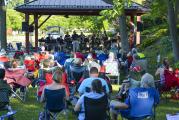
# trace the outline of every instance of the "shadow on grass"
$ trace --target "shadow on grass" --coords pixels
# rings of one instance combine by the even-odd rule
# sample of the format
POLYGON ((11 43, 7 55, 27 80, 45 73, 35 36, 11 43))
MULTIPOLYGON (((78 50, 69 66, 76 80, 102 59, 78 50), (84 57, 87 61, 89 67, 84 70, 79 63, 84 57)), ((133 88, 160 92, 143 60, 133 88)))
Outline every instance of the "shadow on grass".
MULTIPOLYGON (((43 104, 36 101, 36 96, 35 98, 36 93, 36 89, 32 88, 29 88, 29 92, 28 94, 27 101, 25 102, 21 102, 20 100, 16 99, 15 98, 11 99, 11 105, 13 109, 17 111, 16 115, 15 116, 16 120, 38 120, 38 115, 40 111, 43 111, 43 104)), ((165 117, 167 113, 174 113, 179 112, 179 101, 170 100, 167 102, 161 102, 158 106, 156 110, 156 120, 163 120, 167 119, 165 117)), ((76 120, 76 116, 70 112, 68 114, 68 120, 76 120)), ((113 85, 113 91, 114 89, 113 95, 115 95, 119 89, 120 86, 116 85, 113 85)), ((65 118, 66 117, 62 114, 61 113, 58 119, 59 120, 64 120, 65 118)), ((0 116, 2 113, 3 112, 0 112, 0 116)), ((120 120, 120 117, 119 118, 120 120)))

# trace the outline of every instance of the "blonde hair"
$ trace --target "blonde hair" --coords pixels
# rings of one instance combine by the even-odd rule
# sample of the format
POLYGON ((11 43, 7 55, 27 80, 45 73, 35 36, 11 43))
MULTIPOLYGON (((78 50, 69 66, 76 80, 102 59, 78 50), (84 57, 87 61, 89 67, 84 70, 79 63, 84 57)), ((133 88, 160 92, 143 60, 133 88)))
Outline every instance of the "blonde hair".
POLYGON ((62 70, 58 70, 60 69, 57 70, 54 72, 52 77, 53 81, 55 81, 57 83, 61 83, 62 79, 62 74, 63 74, 62 70))
POLYGON ((45 68, 49 67, 49 62, 51 62, 47 59, 43 60, 43 67, 45 68))

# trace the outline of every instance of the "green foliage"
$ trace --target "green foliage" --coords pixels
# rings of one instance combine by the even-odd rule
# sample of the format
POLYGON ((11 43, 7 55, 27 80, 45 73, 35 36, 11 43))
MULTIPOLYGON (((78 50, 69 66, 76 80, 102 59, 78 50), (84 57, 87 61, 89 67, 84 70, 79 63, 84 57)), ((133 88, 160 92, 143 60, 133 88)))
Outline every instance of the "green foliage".
POLYGON ((153 16, 153 14, 152 13, 148 13, 144 15, 143 14, 142 18, 144 25, 144 29, 147 29, 152 27, 152 28, 154 28, 150 30, 154 31, 152 30, 154 29, 158 29, 158 27, 162 27, 160 26, 167 28, 167 24, 166 26, 167 22, 167 18, 164 16, 155 16, 157 17, 153 16), (156 27, 153 27, 154 25, 156 27))
POLYGON ((12 9, 18 5, 24 3, 24 0, 12 0, 8 3, 7 7, 8 9, 12 9))
POLYGON ((179 62, 177 62, 175 63, 173 68, 175 69, 179 69, 179 62))
MULTIPOLYGON (((154 32, 155 33, 152 35, 148 35, 151 37, 149 37, 145 40, 144 41, 140 46, 140 50, 141 48, 142 50, 151 45, 158 40, 163 36, 167 35, 168 31, 167 29, 160 29, 154 32)), ((146 30, 145 33, 153 33, 153 32, 149 31, 151 30, 146 30)))
POLYGON ((21 25, 23 20, 23 18, 20 13, 15 11, 16 10, 11 9, 7 9, 7 28, 13 28, 15 30, 20 30, 21 29, 21 25))
POLYGON ((161 17, 165 16, 166 18, 167 14, 167 5, 165 0, 145 0, 146 6, 150 7, 151 8, 151 12, 149 12, 153 15, 150 17, 161 17))
POLYGON ((124 9, 127 3, 127 7, 128 5, 129 7, 131 0, 113 0, 113 9, 111 10, 105 10, 101 12, 101 15, 105 17, 106 18, 107 18, 111 21, 116 19, 117 18, 122 14, 124 13, 124 9))

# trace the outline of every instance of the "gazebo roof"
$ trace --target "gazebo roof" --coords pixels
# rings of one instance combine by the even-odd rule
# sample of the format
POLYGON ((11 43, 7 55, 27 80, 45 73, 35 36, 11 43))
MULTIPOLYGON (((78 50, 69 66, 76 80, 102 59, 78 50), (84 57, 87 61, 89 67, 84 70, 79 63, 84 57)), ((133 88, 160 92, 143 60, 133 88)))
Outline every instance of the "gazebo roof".
MULTIPOLYGON (((19 11, 19 12, 31 14, 48 15, 99 15, 100 11, 108 9, 112 9, 113 7, 112 2, 111 4, 110 0, 34 0, 32 1, 16 7, 15 10, 19 11)), ((127 6, 126 4, 125 10, 125 14, 128 15, 138 15, 143 14, 149 11, 149 9, 135 2, 132 2, 130 6, 127 6)))
POLYGON ((131 5, 129 6, 126 5, 125 10, 125 14, 128 15, 137 15, 144 14, 149 11, 150 11, 150 9, 144 6, 142 6, 142 5, 135 2, 131 2, 131 5))
POLYGON ((99 15, 100 11, 103 10, 108 9, 112 9, 113 7, 113 5, 106 0, 36 0, 29 2, 22 5, 16 7, 15 10, 19 11, 20 12, 31 14, 35 14, 50 15, 99 15))

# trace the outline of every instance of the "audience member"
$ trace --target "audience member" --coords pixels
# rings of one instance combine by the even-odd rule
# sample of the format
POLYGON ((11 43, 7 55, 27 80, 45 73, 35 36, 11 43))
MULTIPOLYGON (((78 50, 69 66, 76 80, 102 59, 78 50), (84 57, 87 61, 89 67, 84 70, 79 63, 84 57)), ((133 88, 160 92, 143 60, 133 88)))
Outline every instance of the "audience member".
MULTIPOLYGON (((135 113, 139 112, 144 114, 149 113, 153 114, 151 113, 152 108, 150 109, 148 109, 141 111, 135 111, 136 108, 132 108, 130 102, 133 102, 129 100, 132 98, 130 97, 138 96, 138 92, 137 90, 139 89, 135 88, 134 89, 130 89, 129 92, 134 91, 132 96, 128 96, 124 103, 117 101, 114 100, 110 102, 112 116, 112 120, 117 120, 117 115, 120 114, 125 117, 128 118, 132 117, 131 116, 131 113, 135 113)), ((149 106, 147 104, 153 102, 155 104, 159 103, 159 94, 153 87, 154 83, 154 79, 153 76, 147 73, 145 74, 144 75, 141 80, 141 87, 144 88, 148 89, 148 92, 150 92, 146 95, 150 95, 148 94, 151 93, 149 94, 153 96, 146 96, 147 98, 152 97, 153 97, 155 101, 151 100, 153 99, 148 99, 148 102, 145 102, 146 104, 145 106, 149 106), (150 89, 151 88, 153 89, 150 89)))
POLYGON ((107 82, 103 79, 98 77, 99 73, 98 74, 98 69, 94 67, 93 66, 90 70, 90 77, 86 79, 83 80, 79 88, 78 87, 78 91, 81 95, 82 94, 86 93, 86 88, 91 88, 91 84, 93 80, 97 79, 101 81, 102 82, 102 86, 105 86, 106 93, 109 93, 109 88, 107 82))
POLYGON ((92 87, 91 91, 92 90, 91 92, 83 94, 79 99, 76 105, 75 106, 74 111, 79 112, 78 120, 85 120, 85 113, 84 102, 84 98, 85 96, 89 98, 96 99, 103 97, 105 95, 103 89, 102 83, 99 79, 95 79, 91 82, 90 87, 91 89, 92 87))
MULTIPOLYGON (((52 78, 53 80, 52 84, 45 86, 45 87, 42 93, 41 100, 39 101, 44 102, 45 102, 45 94, 44 93, 45 89, 54 90, 62 89, 66 87, 65 86, 61 84, 62 78, 62 74, 63 74, 61 70, 56 70, 58 71, 55 71, 52 78)), ((65 94, 67 95, 67 93, 65 94)), ((67 100, 67 96, 66 97, 67 100)))

